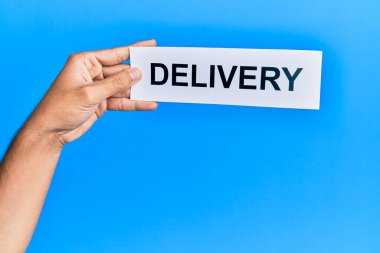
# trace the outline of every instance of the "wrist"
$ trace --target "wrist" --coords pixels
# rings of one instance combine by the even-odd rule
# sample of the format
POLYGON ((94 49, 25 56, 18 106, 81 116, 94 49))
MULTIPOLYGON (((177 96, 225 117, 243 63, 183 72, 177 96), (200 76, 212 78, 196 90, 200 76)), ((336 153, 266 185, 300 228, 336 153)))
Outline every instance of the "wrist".
POLYGON ((47 127, 42 122, 37 119, 32 115, 26 122, 20 131, 18 135, 23 139, 28 141, 34 145, 37 144, 41 145, 52 151, 60 151, 64 144, 60 139, 58 134, 47 127))

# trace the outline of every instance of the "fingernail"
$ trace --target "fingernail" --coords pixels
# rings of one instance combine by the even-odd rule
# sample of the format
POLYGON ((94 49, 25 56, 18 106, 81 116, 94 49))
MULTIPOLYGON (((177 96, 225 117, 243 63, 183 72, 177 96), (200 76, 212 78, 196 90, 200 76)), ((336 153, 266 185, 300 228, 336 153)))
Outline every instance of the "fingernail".
POLYGON ((133 81, 135 82, 141 79, 142 75, 141 71, 137 68, 131 68, 127 70, 132 80, 133 81))

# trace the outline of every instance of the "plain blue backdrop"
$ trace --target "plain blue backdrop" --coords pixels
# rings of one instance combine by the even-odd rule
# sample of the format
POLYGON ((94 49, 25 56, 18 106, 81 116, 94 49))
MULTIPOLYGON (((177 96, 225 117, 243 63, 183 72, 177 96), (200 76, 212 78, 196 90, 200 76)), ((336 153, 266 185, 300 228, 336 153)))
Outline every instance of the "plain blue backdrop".
POLYGON ((212 105, 161 103, 157 112, 107 113, 84 137, 64 147, 37 229, 27 252, 219 252, 293 252, 380 252, 380 133, 379 129, 380 111, 379 75, 380 41, 380 2, 376 0, 308 0, 224 1, 218 0, 186 1, 172 0, 148 1, 44 0, 40 1, 2 0, 0 4, 1 85, 0 152, 4 152, 12 137, 53 81, 70 53, 125 45, 140 40, 154 38, 163 46, 231 47, 322 50, 324 54, 320 111, 315 111, 212 105))

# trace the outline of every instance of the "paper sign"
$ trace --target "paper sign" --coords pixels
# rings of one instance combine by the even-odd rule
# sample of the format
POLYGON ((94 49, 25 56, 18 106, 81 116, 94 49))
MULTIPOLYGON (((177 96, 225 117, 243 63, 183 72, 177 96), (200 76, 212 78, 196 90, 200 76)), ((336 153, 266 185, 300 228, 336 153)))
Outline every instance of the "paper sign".
POLYGON ((322 53, 321 51, 282 50, 236 49, 216 48, 152 47, 131 47, 130 52, 131 67, 138 67, 143 73, 142 81, 132 87, 131 96, 132 100, 171 102, 198 103, 274 107, 286 108, 319 109, 322 53))

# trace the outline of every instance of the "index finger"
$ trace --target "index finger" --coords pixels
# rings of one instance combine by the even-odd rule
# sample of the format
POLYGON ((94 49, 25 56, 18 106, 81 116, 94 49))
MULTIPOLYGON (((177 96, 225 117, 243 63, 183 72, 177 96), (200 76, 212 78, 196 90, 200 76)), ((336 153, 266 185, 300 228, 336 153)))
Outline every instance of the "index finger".
POLYGON ((146 41, 142 41, 132 44, 128 46, 121 47, 110 49, 100 50, 91 52, 103 66, 115 65, 120 63, 128 59, 129 59, 130 53, 129 47, 152 47, 156 46, 156 41, 154 40, 148 40, 146 41))

